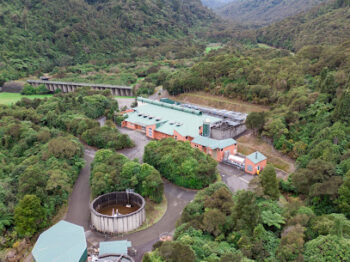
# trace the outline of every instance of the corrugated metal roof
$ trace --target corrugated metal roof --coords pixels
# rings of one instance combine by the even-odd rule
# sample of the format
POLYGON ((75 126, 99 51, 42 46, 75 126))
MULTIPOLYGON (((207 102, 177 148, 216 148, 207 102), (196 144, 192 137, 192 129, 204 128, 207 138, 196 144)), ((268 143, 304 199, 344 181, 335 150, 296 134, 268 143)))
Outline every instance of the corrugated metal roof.
POLYGON ((104 242, 100 242, 99 255, 101 256, 109 254, 127 254, 128 252, 128 247, 131 247, 131 242, 126 240, 121 240, 119 241, 114 241, 104 242))
POLYGON ((247 160, 248 159, 254 163, 255 164, 256 164, 268 158, 265 157, 267 156, 265 156, 261 153, 257 151, 247 156, 247 160))
POLYGON ((36 262, 73 262, 86 261, 86 256, 83 260, 82 257, 87 255, 86 251, 87 247, 84 230, 83 227, 62 220, 41 234, 38 239, 32 251, 33 256, 36 262))
POLYGON ((220 148, 219 149, 225 148, 232 145, 237 143, 234 139, 230 138, 231 139, 218 140, 206 137, 201 136, 197 136, 190 142, 194 143, 207 147, 214 149, 220 148))
POLYGON ((164 123, 155 129, 158 131, 172 136, 175 130, 183 136, 195 137, 199 135, 199 127, 203 125, 204 120, 209 119, 212 124, 221 120, 220 118, 215 117, 203 114, 199 114, 193 110, 184 110, 178 109, 178 106, 168 104, 156 101, 154 101, 158 103, 148 103, 149 100, 142 100, 146 103, 137 107, 136 107, 134 112, 127 113, 128 117, 125 121, 143 126, 147 126, 160 123, 164 123), (164 104, 169 105, 173 107, 173 108, 162 105, 164 104))

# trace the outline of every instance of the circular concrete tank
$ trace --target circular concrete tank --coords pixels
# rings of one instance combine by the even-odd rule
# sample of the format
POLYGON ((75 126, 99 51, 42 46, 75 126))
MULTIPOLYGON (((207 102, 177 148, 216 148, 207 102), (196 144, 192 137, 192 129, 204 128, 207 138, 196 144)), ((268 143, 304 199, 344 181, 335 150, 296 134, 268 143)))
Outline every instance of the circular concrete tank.
POLYGON ((93 200, 90 206, 92 224, 95 229, 100 232, 114 234, 125 233, 133 230, 141 226, 146 219, 145 206, 145 200, 141 195, 131 192, 112 192, 100 196, 93 200))

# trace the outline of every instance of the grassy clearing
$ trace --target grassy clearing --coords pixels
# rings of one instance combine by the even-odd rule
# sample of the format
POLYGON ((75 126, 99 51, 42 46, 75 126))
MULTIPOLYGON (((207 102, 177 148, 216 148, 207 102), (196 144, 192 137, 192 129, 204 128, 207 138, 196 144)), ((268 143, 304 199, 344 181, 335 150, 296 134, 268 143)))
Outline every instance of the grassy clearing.
POLYGON ((167 208, 167 200, 165 194, 163 196, 163 200, 161 203, 157 204, 151 201, 147 200, 146 201, 146 219, 142 226, 138 228, 134 231, 128 233, 128 234, 139 231, 144 230, 148 228, 156 223, 163 217, 166 212, 167 208))
POLYGON ((1 92, 0 95, 0 104, 9 105, 15 103, 25 97, 30 99, 41 98, 50 97, 53 95, 22 95, 18 93, 13 93, 1 92))
POLYGON ((219 45, 215 46, 207 46, 204 52, 206 53, 204 54, 208 54, 211 50, 217 50, 223 47, 219 45))
POLYGON ((259 151, 266 155, 269 163, 273 164, 276 168, 280 169, 288 173, 292 173, 295 169, 295 161, 291 159, 274 149, 273 146, 267 143, 251 134, 247 134, 237 139, 238 143, 238 152, 242 154, 247 155, 252 153, 256 151, 259 151))
POLYGON ((260 112, 269 110, 269 107, 249 103, 238 100, 225 98, 220 96, 211 95, 207 93, 203 92, 197 92, 193 93, 189 93, 181 94, 175 97, 170 97, 173 99, 180 102, 184 102, 196 104, 222 109, 230 110, 238 112, 248 113, 253 112, 260 112))
POLYGON ((272 49, 272 47, 268 45, 260 43, 258 43, 258 47, 261 48, 268 49, 272 49))

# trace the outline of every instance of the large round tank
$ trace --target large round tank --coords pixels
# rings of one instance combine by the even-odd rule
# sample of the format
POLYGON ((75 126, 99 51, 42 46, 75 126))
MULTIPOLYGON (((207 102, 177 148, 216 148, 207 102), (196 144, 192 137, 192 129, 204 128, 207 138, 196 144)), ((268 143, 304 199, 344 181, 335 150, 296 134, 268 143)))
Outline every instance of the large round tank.
POLYGON ((145 200, 141 195, 131 192, 112 192, 99 196, 90 204, 91 220, 93 227, 100 232, 114 234, 125 233, 134 230, 142 225, 146 218, 145 207, 145 200))

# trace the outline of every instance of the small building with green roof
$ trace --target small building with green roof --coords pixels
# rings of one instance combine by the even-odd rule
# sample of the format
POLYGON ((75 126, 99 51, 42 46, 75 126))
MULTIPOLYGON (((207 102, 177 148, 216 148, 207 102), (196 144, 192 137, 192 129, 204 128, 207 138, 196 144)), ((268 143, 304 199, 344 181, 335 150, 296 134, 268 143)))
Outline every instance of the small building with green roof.
POLYGON ((83 227, 79 226, 63 220, 62 220, 51 227, 40 235, 32 251, 32 254, 35 262, 85 262, 87 259, 87 247, 85 235, 83 227))
POLYGON ((267 158, 261 153, 257 151, 253 153, 247 156, 246 155, 245 166, 245 172, 252 174, 259 174, 265 167, 267 163, 267 158))

